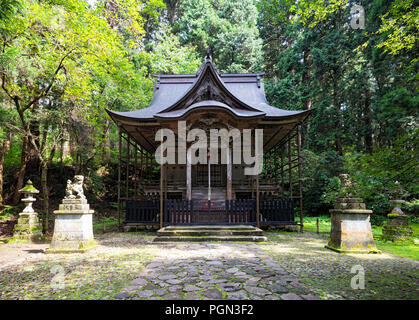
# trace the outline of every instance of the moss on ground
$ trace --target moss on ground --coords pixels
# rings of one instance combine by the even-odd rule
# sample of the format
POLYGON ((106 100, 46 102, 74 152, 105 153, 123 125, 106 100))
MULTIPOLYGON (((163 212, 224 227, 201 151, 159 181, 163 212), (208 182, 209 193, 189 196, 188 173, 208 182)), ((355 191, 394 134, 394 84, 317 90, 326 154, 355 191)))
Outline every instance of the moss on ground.
POLYGON ((144 267, 153 257, 153 250, 144 247, 142 238, 134 240, 131 236, 123 234, 113 234, 103 241, 101 247, 83 254, 53 255, 47 255, 37 261, 8 267, 2 270, 0 274, 0 300, 16 299, 53 300, 68 300, 79 299, 83 300, 98 299, 112 299, 139 274, 144 267), (63 283, 63 288, 56 287, 58 283, 63 283))

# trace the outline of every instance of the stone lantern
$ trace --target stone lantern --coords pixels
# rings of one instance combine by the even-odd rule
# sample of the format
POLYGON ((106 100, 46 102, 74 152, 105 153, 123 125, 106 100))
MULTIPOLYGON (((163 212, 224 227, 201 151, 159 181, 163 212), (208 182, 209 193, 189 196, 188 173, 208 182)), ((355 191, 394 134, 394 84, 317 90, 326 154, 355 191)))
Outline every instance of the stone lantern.
POLYGON ((403 195, 404 191, 400 185, 398 181, 395 182, 396 187, 388 193, 392 194, 394 199, 389 201, 395 205, 390 214, 387 215, 388 219, 387 221, 387 225, 383 226, 382 233, 382 240, 388 241, 399 242, 413 242, 413 233, 412 228, 408 226, 408 221, 407 217, 401 209, 401 205, 407 201, 400 199, 403 195))
POLYGON ((377 249, 375 245, 372 233, 370 221, 370 216, 373 210, 367 210, 365 205, 360 198, 353 198, 353 194, 354 185, 347 174, 340 174, 341 186, 341 192, 342 196, 338 199, 334 205, 334 209, 329 210, 331 217, 331 227, 330 238, 326 248, 342 253, 381 253, 377 249))
POLYGON ((14 238, 19 240, 23 240, 31 242, 39 242, 43 240, 42 227, 39 222, 37 214, 34 210, 32 206, 36 200, 33 196, 39 192, 33 185, 32 181, 28 179, 26 186, 18 191, 20 193, 24 195, 21 201, 26 205, 22 212, 19 215, 18 222, 14 228, 14 238))

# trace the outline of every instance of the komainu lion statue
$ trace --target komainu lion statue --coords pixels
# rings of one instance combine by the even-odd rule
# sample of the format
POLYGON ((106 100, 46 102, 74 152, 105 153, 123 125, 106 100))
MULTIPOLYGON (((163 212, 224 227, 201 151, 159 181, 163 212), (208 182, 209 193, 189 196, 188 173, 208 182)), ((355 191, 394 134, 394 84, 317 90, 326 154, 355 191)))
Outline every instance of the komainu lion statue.
POLYGON ((67 180, 66 195, 65 199, 85 199, 85 197, 83 189, 83 184, 84 176, 80 175, 75 175, 74 178, 74 182, 70 181, 72 180, 67 180))

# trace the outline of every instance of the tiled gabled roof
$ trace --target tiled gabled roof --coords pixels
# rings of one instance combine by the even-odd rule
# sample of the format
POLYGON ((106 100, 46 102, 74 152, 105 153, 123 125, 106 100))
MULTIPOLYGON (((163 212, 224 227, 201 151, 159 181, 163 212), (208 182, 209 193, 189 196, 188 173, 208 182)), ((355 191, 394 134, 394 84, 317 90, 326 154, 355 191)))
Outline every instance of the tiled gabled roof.
POLYGON ((263 73, 245 74, 220 74, 211 59, 208 55, 195 76, 190 74, 170 75, 157 75, 157 82, 154 88, 153 98, 149 107, 138 110, 125 112, 107 111, 114 121, 121 119, 136 119, 146 121, 162 118, 172 118, 180 117, 193 110, 204 108, 223 108, 238 117, 260 117, 266 119, 294 118, 299 122, 304 120, 311 110, 299 111, 292 111, 276 108, 269 105, 266 99, 263 83, 259 80, 263 73), (217 92, 208 92, 208 97, 197 100, 200 94, 205 95, 205 85, 211 82, 209 86, 215 88, 217 92), (219 100, 213 98, 213 94, 218 95, 219 100))

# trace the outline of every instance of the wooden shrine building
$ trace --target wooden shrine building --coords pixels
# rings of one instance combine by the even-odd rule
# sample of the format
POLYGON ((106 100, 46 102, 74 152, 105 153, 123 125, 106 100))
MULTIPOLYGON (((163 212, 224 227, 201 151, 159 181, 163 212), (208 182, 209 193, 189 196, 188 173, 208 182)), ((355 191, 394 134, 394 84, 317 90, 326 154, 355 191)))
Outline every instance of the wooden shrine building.
MULTIPOLYGON (((286 224, 302 224, 302 197, 300 152, 301 146, 300 124, 306 119, 310 111, 290 111, 272 107, 267 102, 261 77, 264 73, 246 74, 220 74, 208 53, 197 74, 157 75, 152 102, 149 107, 135 111, 121 112, 106 110, 119 129, 118 214, 120 218, 124 216, 124 225, 152 225, 156 226, 206 224, 248 224, 253 225, 286 224), (244 175, 245 163, 233 163, 228 152, 226 164, 199 163, 191 164, 188 156, 185 163, 159 165, 154 156, 161 141, 156 141, 156 134, 160 128, 168 128, 177 134, 179 121, 185 121, 187 130, 198 128, 208 133, 211 129, 263 129, 263 171, 258 175, 244 175), (299 223, 295 221, 294 213, 299 206, 299 223)), ((192 143, 183 141, 188 147, 192 143)))

